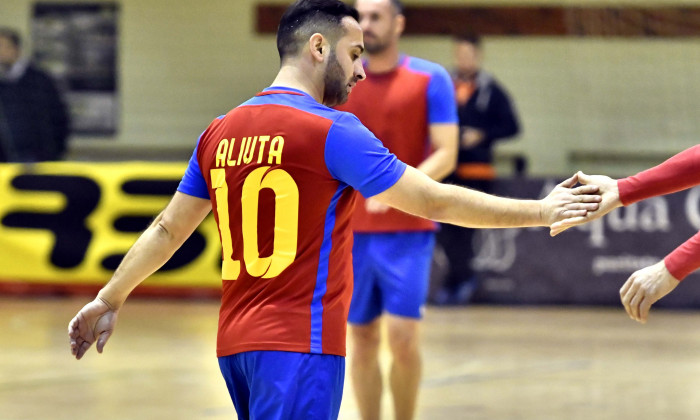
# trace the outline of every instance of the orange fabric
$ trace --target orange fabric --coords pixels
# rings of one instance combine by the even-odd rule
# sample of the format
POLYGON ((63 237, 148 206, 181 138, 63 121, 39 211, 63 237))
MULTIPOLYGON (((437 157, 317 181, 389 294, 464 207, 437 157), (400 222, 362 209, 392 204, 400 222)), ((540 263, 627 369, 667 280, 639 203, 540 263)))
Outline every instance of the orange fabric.
POLYGON ((468 101, 475 91, 475 83, 472 81, 464 81, 458 79, 454 81, 455 85, 455 94, 457 102, 459 106, 464 106, 468 101))
POLYGON ((485 163, 463 163, 458 165, 456 172, 456 174, 459 178, 466 179, 475 179, 488 180, 496 178, 496 173, 494 168, 491 164, 485 163))

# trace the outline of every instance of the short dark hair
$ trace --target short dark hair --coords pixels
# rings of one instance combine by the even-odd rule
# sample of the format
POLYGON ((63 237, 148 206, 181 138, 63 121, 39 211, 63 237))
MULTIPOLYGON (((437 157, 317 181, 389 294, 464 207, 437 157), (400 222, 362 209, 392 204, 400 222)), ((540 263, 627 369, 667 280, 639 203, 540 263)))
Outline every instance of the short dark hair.
POLYGON ((390 0, 391 5, 396 9, 397 14, 403 15, 404 13, 404 6, 401 0, 390 0))
POLYGON ((357 10, 339 0, 298 0, 287 9, 280 20, 277 33, 277 47, 281 61, 289 55, 295 55, 300 51, 300 46, 308 40, 310 36, 317 32, 325 35, 332 39, 340 38, 341 24, 342 19, 349 16, 359 22, 359 15, 357 10))
POLYGON ((477 34, 473 33, 464 33, 460 34, 454 36, 455 42, 465 42, 470 44, 477 48, 481 48, 482 41, 481 37, 477 34))
POLYGON ((8 38, 14 46, 19 49, 21 46, 21 37, 18 31, 8 27, 0 27, 0 37, 8 38))

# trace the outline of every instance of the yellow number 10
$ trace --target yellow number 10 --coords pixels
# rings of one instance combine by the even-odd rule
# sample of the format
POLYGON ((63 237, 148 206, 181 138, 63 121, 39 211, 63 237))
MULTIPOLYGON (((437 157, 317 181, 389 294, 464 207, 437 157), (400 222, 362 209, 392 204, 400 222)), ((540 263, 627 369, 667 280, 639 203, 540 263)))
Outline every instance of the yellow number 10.
MULTIPOLYGON (((254 169, 245 179, 241 194, 243 250, 244 261, 247 272, 253 277, 271 278, 279 275, 295 260, 297 249, 299 201, 299 190, 293 178, 283 169, 275 169, 267 173, 269 166, 254 169), (268 257, 260 257, 258 249, 258 201, 260 190, 270 188, 275 193, 275 218, 273 254, 268 257)), ((211 185, 214 190, 217 204, 216 209, 223 251, 222 276, 223 280, 236 280, 240 273, 240 261, 233 260, 233 248, 230 228, 228 190, 224 168, 211 169, 211 185)))

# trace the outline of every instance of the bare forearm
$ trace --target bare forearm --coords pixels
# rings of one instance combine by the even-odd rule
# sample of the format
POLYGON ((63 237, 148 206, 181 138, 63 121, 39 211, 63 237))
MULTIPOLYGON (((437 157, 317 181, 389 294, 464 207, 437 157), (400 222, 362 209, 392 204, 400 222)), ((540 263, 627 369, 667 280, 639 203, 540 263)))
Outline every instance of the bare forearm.
POLYGON ((177 238, 169 232, 162 224, 162 219, 160 214, 149 227, 138 239, 130 249, 108 283, 97 295, 108 302, 107 303, 115 308, 119 308, 124 302, 133 289, 161 267, 171 258, 174 253, 182 244, 186 238, 177 238))
POLYGON ((435 151, 416 168, 436 181, 441 181, 455 170, 456 164, 456 153, 454 153, 450 150, 444 149, 439 149, 435 151))
POLYGON ((431 154, 416 168, 434 180, 441 181, 456 169, 459 138, 459 129, 457 124, 431 124, 429 129, 430 143, 433 150, 431 154))
POLYGON ((467 227, 484 228, 496 228, 542 226, 547 224, 543 219, 541 212, 541 202, 536 200, 521 200, 499 197, 452 185, 440 185, 440 190, 432 204, 425 209, 429 213, 427 217, 433 220, 467 227))
POLYGON ((499 197, 457 186, 441 184, 429 179, 426 175, 412 167, 408 166, 402 176, 392 187, 375 196, 378 201, 408 213, 441 222, 476 228, 496 228, 542 226, 549 226, 562 220, 572 218, 578 221, 589 213, 598 209, 600 200, 597 186, 589 185, 573 188, 577 181, 577 176, 573 176, 560 183, 542 200, 524 200, 499 197))

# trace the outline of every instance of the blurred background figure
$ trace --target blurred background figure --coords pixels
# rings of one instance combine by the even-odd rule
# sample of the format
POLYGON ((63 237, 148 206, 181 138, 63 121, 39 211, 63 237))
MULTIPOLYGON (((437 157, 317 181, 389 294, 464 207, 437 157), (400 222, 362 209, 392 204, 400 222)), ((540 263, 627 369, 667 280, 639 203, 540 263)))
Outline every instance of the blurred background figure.
MULTIPOLYGON (((515 109, 507 92, 495 79, 492 75, 482 70, 483 51, 480 37, 476 35, 465 35, 454 38, 454 71, 453 76, 455 87, 460 129, 460 141, 457 170, 444 181, 486 192, 491 192, 491 185, 496 175, 493 165, 493 146, 498 141, 510 139, 517 135, 520 129, 515 109)), ((447 273, 441 288, 436 292, 432 302, 438 304, 458 304, 470 301, 479 282, 471 266, 474 253, 472 243, 475 230, 444 224, 437 236, 438 243, 447 257, 448 265, 447 273)))
POLYGON ((70 122, 66 107, 51 77, 31 63, 22 53, 22 41, 18 32, 10 28, 0 27, 0 162, 31 162, 60 160, 66 149, 66 143, 70 130, 70 122))
MULTIPOLYGON (((354 233, 353 258, 354 288, 349 315, 351 342, 350 374, 362 420, 374 420, 380 417, 384 384, 379 357, 381 341, 386 341, 391 352, 390 371, 387 382, 397 419, 414 419, 422 373, 422 356, 420 348, 420 325, 427 296, 437 225, 432 222, 389 207, 373 198, 366 199, 358 198, 352 221, 354 233), (384 324, 388 332, 385 338, 381 333, 384 324)), ((364 35, 366 80, 356 85, 347 103, 337 109, 353 113, 397 157, 435 180, 442 180, 454 170, 456 163, 458 128, 453 86, 448 71, 437 63, 401 53, 399 42, 406 24, 402 3, 398 0, 357 0, 355 3, 364 35)))

